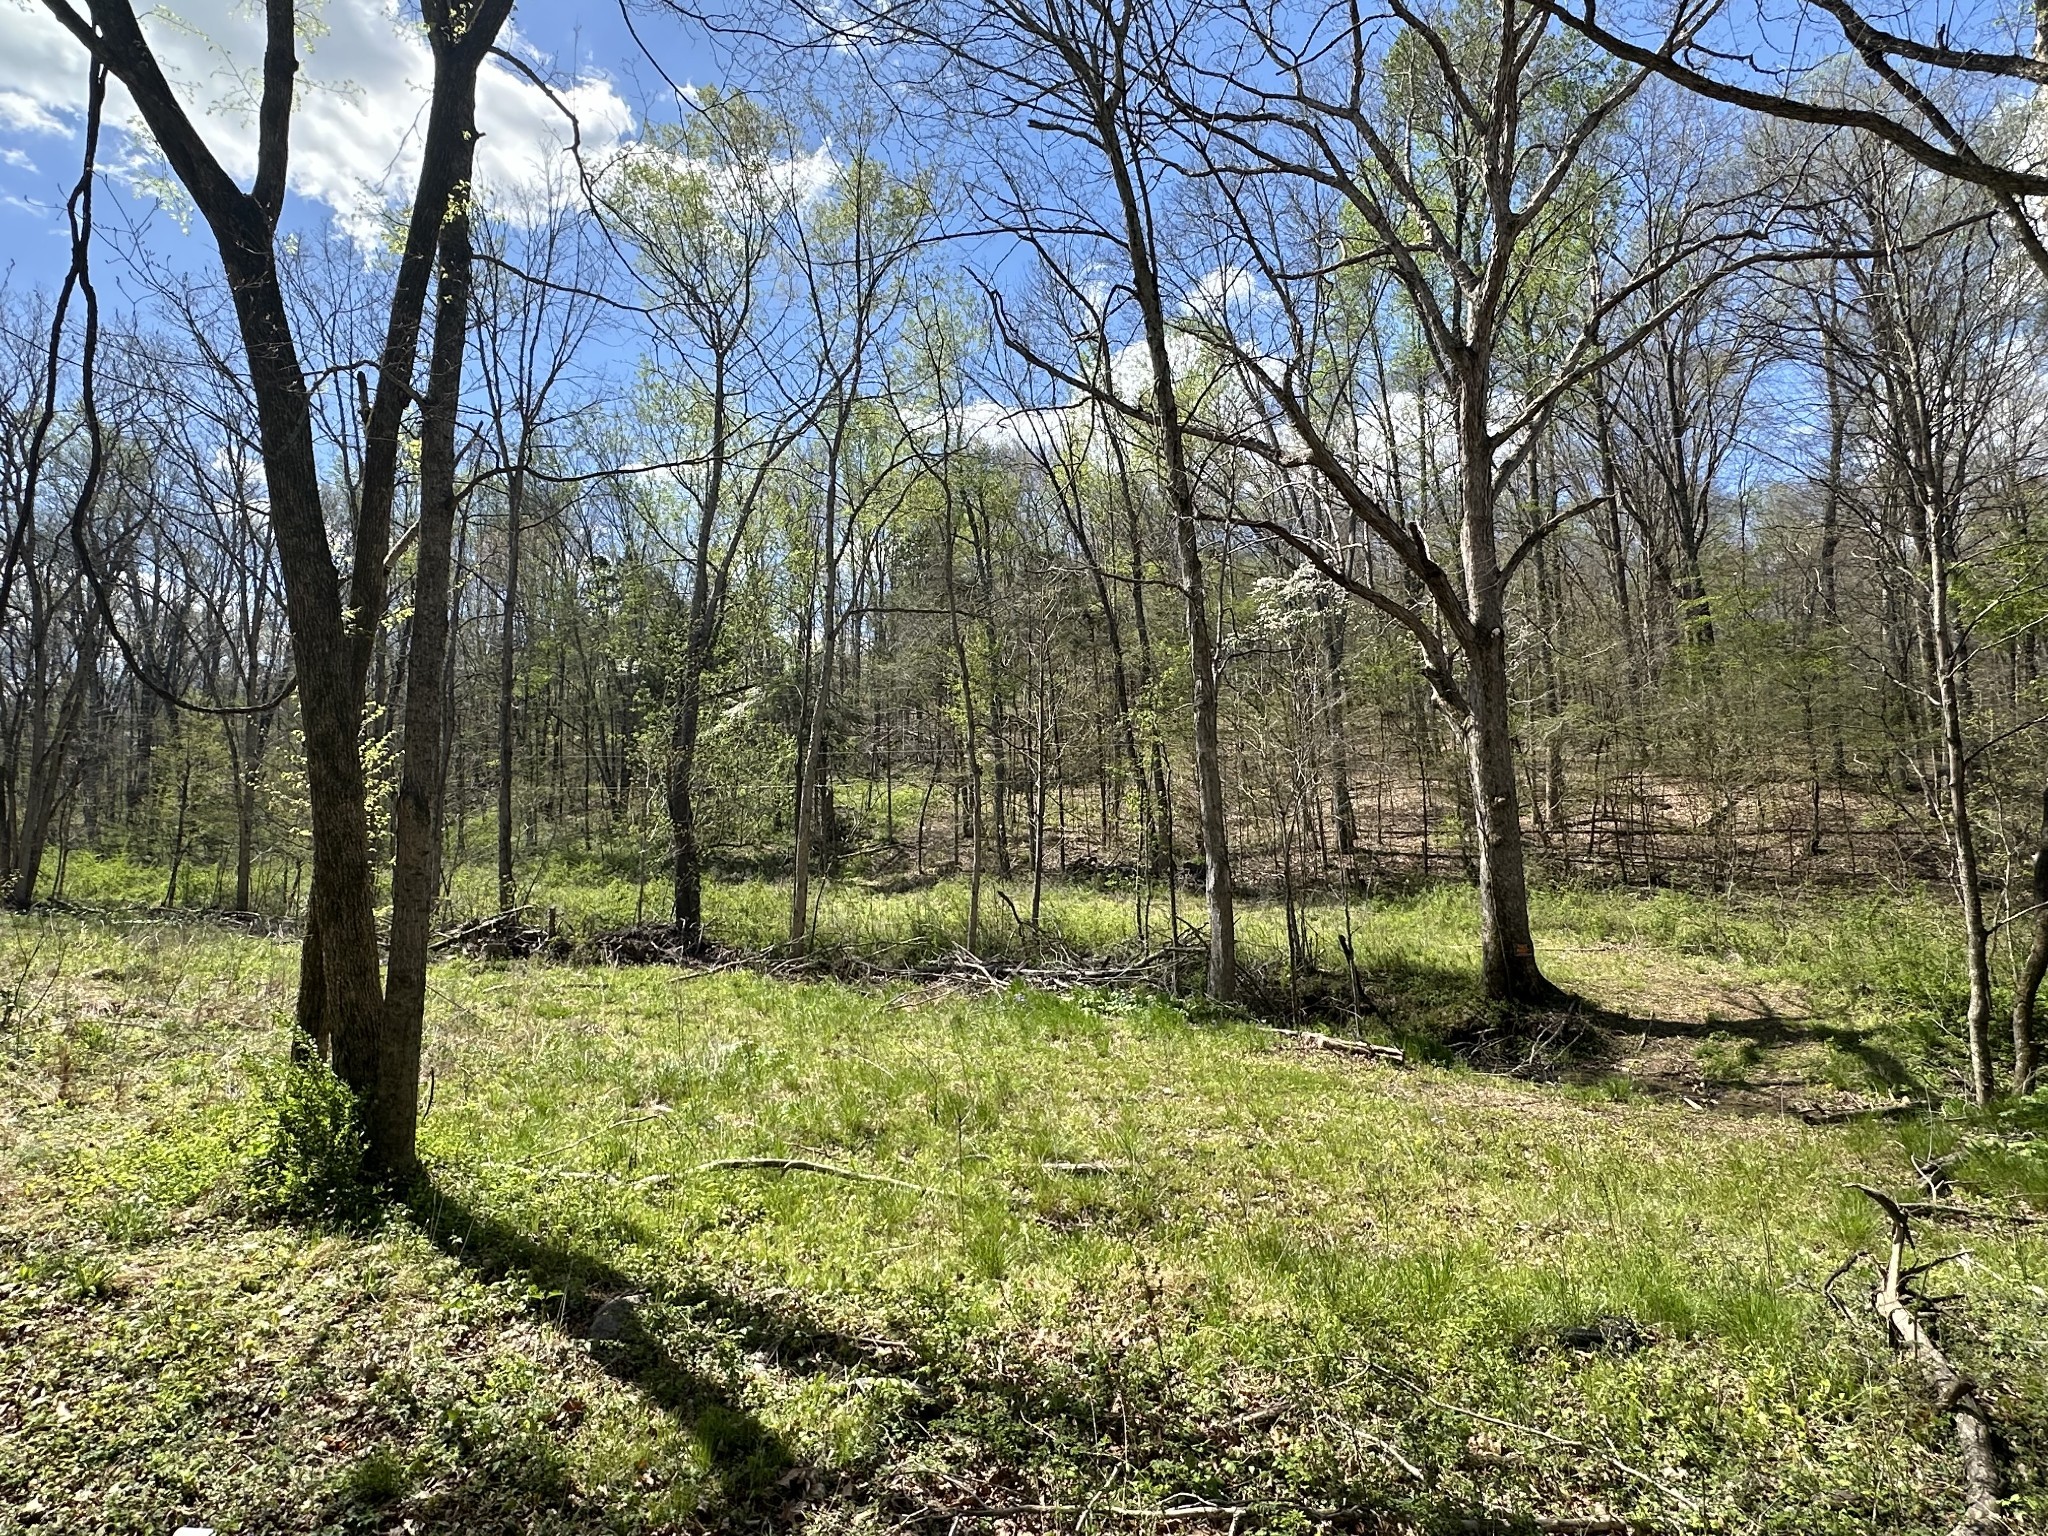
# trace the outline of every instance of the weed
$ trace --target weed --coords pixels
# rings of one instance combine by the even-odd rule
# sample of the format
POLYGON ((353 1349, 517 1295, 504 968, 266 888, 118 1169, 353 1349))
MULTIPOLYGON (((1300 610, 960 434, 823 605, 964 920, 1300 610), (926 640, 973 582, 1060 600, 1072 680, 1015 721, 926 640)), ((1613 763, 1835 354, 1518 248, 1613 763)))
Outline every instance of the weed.
POLYGON ((380 1448, 352 1463, 343 1473, 338 1490, 342 1498, 357 1504, 376 1506, 392 1503, 407 1491, 412 1481, 411 1470, 401 1457, 388 1448, 380 1448))
POLYGON ((261 1215, 290 1220, 348 1220, 364 1216, 373 1199, 364 1178, 364 1143, 353 1095, 326 1063, 306 1052, 295 1052, 291 1060, 265 1074, 259 1084, 259 1113, 242 1181, 249 1206, 261 1215))

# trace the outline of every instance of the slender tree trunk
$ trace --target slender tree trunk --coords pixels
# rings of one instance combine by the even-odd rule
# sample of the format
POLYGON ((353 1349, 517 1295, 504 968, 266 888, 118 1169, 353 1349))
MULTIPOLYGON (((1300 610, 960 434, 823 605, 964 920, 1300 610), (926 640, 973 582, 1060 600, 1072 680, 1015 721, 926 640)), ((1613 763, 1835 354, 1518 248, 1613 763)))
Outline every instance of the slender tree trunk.
POLYGON ((1221 767, 1216 659, 1199 538, 1194 486, 1188 463, 1169 350, 1167 313, 1156 270, 1148 203, 1124 150, 1121 130, 1106 107, 1097 128, 1124 214, 1126 243, 1133 267, 1133 287, 1143 321, 1166 491, 1173 521, 1176 578, 1182 596, 1189 647, 1196 782, 1204 858, 1208 937, 1207 994, 1218 1002, 1234 1001, 1238 989, 1233 881, 1221 767))
POLYGON ((81 626, 78 655, 52 722, 46 698, 35 701, 27 766, 27 780, 22 799, 13 883, 7 893, 7 905, 20 912, 32 907, 53 819, 62 800, 73 763, 73 749, 97 675, 98 627, 90 621, 81 626))
POLYGON ((1042 657, 1037 679, 1035 736, 1033 753, 1030 924, 1035 932, 1039 927, 1045 865, 1048 795, 1048 771, 1049 705, 1046 674, 1049 667, 1049 657, 1042 657))
MULTIPOLYGON (((441 808, 445 787, 443 743, 444 677, 450 629, 452 552, 457 502, 456 433, 471 287, 471 240, 467 211, 458 204, 443 229, 428 389, 423 412, 413 605, 404 711, 403 763, 394 815, 391 934, 384 1016, 376 1042, 378 1087, 362 1103, 368 1145, 378 1169, 396 1177, 414 1166, 428 948, 439 883, 441 808)), ((464 99, 465 146, 474 145, 474 73, 464 99)))
POLYGON ((1927 601, 1925 639, 1940 725, 1947 812, 1958 891, 1964 919, 1969 996, 1965 1021, 1972 1099, 1982 1107, 1996 1092, 1990 1048, 1992 989, 1989 958, 1989 931, 1984 911, 1981 875, 1970 796, 1971 759, 1966 740, 1951 609, 1950 575, 1941 519, 1934 509, 1922 506, 1920 514, 1927 601))
POLYGON ((188 756, 181 765, 172 847, 163 905, 168 909, 176 906, 177 889, 184 856, 190 791, 191 763, 188 756))
POLYGON ((1356 815, 1351 785, 1351 764, 1348 740, 1348 701, 1344 670, 1346 631, 1345 615, 1338 606, 1326 603, 1320 624, 1329 693, 1326 715, 1330 762, 1332 806, 1338 853, 1348 860, 1357 854, 1356 815))
POLYGON ((506 484, 506 541, 497 684, 497 753, 496 826, 498 897, 500 911, 510 912, 518 903, 513 854, 515 751, 514 720, 517 620, 522 549, 525 476, 523 463, 525 444, 523 433, 520 448, 521 462, 515 464, 506 484))
POLYGON ((677 698, 670 745, 665 799, 671 823, 671 870, 673 890, 673 920, 688 946, 700 944, 703 934, 702 895, 702 862, 695 815, 694 766, 701 733, 703 674, 708 663, 709 637, 693 622, 680 663, 677 698))
POLYGON ((2014 1056, 2013 1092, 2022 1097, 2033 1091, 2038 1070, 2035 1022, 2036 1006, 2044 975, 2048 975, 2048 790, 2044 790, 2042 831, 2031 864, 2030 896, 2035 907, 2032 942, 2014 996, 2011 1021, 2014 1056))
POLYGON ((802 945, 807 938, 809 922, 809 881, 813 849, 817 840, 818 800, 822 774, 834 657, 837 647, 838 563, 836 545, 836 507, 829 495, 822 556, 827 562, 813 694, 807 721, 799 776, 795 817, 791 916, 789 934, 792 944, 802 945))

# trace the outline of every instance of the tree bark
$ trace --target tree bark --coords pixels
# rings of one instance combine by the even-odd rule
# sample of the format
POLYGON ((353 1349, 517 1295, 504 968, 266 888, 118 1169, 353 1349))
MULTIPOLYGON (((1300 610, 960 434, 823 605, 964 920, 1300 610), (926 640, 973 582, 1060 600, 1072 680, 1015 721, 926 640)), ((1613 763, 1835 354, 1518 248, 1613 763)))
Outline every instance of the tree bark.
MULTIPOLYGON (((383 1020, 372 1048, 376 1091, 361 1096, 366 1139, 375 1166, 385 1174, 402 1177, 414 1166, 428 949, 439 886, 441 809, 445 786, 444 683, 450 630, 452 549, 458 496, 456 434, 470 301, 472 251, 468 213, 454 207, 442 234, 428 390, 423 408, 416 555, 404 711, 403 761, 395 810, 390 949, 383 1020)), ((473 145, 474 72, 464 98, 467 146, 473 145)), ((346 1078, 344 1051, 337 1040, 336 1068, 346 1078)))
POLYGON ((501 911, 509 912, 518 904, 513 855, 516 643, 523 526, 525 438, 522 433, 519 462, 514 465, 506 485, 506 543, 497 688, 497 744, 496 827, 498 898, 501 911))

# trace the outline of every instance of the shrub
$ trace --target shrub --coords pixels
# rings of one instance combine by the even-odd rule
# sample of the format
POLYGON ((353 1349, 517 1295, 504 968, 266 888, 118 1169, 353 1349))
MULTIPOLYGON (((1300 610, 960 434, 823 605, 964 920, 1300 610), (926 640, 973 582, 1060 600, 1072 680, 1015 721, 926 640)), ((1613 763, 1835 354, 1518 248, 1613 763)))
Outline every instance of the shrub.
POLYGON ((242 1183, 250 1205, 257 1213, 287 1220, 349 1220, 365 1214, 371 1199, 364 1173, 365 1147, 354 1095, 325 1062, 308 1052, 297 1052, 289 1063, 267 1076, 259 1088, 260 1112, 242 1183))

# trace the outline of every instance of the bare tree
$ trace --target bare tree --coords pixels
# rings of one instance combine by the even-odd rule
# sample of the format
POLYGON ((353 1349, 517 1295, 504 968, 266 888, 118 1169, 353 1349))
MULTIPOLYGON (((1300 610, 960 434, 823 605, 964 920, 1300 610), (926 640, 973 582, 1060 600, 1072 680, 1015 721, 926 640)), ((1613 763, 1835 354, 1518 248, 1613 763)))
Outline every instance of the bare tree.
POLYGON ((422 18, 435 69, 421 158, 368 414, 348 579, 329 536, 313 430, 311 393, 280 274, 279 227, 288 188, 300 18, 291 0, 266 0, 254 181, 245 190, 212 151, 165 72, 130 0, 43 1, 99 69, 119 80, 214 241, 235 310, 258 417, 270 521, 276 535, 307 745, 315 877, 297 1014, 308 1039, 331 1047, 335 1069, 360 1099, 371 1163, 383 1173, 402 1177, 414 1164, 427 936, 437 881, 443 675, 455 501, 455 427, 469 304, 470 235, 466 201, 474 175, 476 80, 511 9, 511 0, 427 1, 422 18), (403 767, 397 800, 389 979, 381 978, 359 729, 371 646, 387 597, 402 417, 421 400, 421 463, 403 767), (429 288, 439 276, 426 389, 414 379, 429 288))
POLYGON ((1602 499, 1597 488, 1545 509, 1518 505, 1517 487, 1576 391, 1760 248, 1735 193, 1709 182, 1673 211, 1671 237, 1655 243, 1603 214, 1600 197, 1616 178, 1613 143, 1645 75, 1612 70, 1587 49, 1559 42, 1541 5, 1451 6, 1423 13, 1397 1, 1366 16, 1335 6, 1310 16, 1241 0, 1222 6, 1218 25, 1181 34, 1239 39, 1218 54, 1187 55, 1172 64, 1185 140, 1216 193, 1218 271, 1230 275, 1200 325, 1246 380, 1243 394, 1277 419, 1251 428, 1222 416, 1202 429, 1280 468, 1310 472, 1349 523, 1334 542, 1272 515, 1251 521, 1405 630, 1421 651, 1424 675, 1464 741, 1478 845, 1483 972, 1490 997, 1523 1004, 1558 998, 1536 960, 1529 916, 1509 677, 1508 593, 1515 574, 1548 537, 1602 499), (1370 379, 1359 374, 1356 308, 1365 271, 1389 273, 1398 303, 1387 323, 1427 365, 1428 383, 1375 446, 1370 379), (1453 556, 1440 552, 1427 519, 1404 513, 1398 461, 1427 458, 1434 439, 1448 444, 1449 481, 1437 489, 1453 556), (1367 538, 1405 575, 1404 589, 1372 585, 1345 568, 1343 545, 1367 538), (1633 323, 1601 329, 1634 305, 1633 323))

